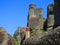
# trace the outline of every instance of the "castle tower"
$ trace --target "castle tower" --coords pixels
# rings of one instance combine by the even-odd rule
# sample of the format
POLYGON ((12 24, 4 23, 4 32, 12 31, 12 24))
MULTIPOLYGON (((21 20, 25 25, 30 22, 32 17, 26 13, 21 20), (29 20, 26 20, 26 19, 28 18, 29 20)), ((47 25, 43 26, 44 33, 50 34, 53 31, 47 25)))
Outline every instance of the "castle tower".
POLYGON ((31 38, 30 37, 30 28, 28 27, 27 26, 25 31, 26 33, 25 39, 31 38))
POLYGON ((33 4, 30 4, 29 7, 29 18, 34 18, 35 16, 35 6, 37 5, 33 4))
POLYGON ((53 29, 54 21, 54 14, 53 9, 54 5, 52 4, 50 4, 47 9, 47 30, 49 30, 53 29))
POLYGON ((37 19, 39 23, 38 22, 38 26, 36 26, 36 29, 40 30, 44 28, 43 27, 44 20, 42 16, 43 14, 43 9, 41 8, 37 8, 36 11, 36 17, 37 15, 36 19, 37 19))
POLYGON ((54 0, 54 21, 55 19, 54 24, 54 28, 58 27, 59 25, 60 27, 60 0, 54 0))
MULTIPOLYGON (((37 6, 34 4, 30 4, 30 6, 28 16, 28 21, 27 26, 29 26, 31 30, 39 30, 40 29, 40 25, 42 21, 41 22, 42 18, 41 20, 42 16, 42 8, 37 8, 39 9, 34 8, 37 6)), ((41 24, 41 26, 42 26, 42 25, 41 24)))

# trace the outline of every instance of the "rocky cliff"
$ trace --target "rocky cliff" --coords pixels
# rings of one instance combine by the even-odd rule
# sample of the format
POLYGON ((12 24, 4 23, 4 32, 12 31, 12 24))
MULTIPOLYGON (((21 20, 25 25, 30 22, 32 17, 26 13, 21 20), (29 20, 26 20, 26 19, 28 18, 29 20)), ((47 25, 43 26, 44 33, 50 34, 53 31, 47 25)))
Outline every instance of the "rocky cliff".
POLYGON ((53 30, 47 31, 43 33, 39 34, 36 35, 31 37, 31 38, 24 40, 25 41, 21 44, 24 45, 60 45, 60 27, 58 27, 53 30))
POLYGON ((24 40, 25 32, 25 28, 18 27, 16 31, 13 36, 18 42, 19 44, 24 40))
POLYGON ((18 44, 14 38, 12 37, 7 33, 6 32, 4 29, 5 28, 0 28, 0 45, 18 45, 18 44))

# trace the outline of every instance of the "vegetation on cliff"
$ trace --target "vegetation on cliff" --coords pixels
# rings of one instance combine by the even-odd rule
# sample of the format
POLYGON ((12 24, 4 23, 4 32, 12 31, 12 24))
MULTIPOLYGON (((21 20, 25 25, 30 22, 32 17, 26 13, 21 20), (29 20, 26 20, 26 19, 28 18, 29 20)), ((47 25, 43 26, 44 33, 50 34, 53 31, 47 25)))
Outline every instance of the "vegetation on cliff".
POLYGON ((15 38, 14 40, 15 44, 18 45, 19 45, 18 40, 17 42, 15 38))
POLYGON ((45 32, 45 30, 43 29, 39 30, 32 30, 31 32, 31 36, 32 36, 45 32))

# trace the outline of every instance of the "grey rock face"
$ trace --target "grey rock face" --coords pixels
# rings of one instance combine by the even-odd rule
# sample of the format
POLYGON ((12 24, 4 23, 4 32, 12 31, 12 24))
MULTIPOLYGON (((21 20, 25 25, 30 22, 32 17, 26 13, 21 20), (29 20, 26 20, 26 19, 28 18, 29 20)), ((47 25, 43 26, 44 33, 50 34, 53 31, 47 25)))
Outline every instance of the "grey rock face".
POLYGON ((13 38, 7 33, 6 34, 5 28, 1 27, 0 28, 0 45, 16 45, 16 44, 13 38))
POLYGON ((1 27, 0 28, 0 32, 5 31, 5 28, 1 27))
POLYGON ((60 45, 60 27, 57 27, 56 29, 45 32, 37 35, 33 36, 30 38, 24 41, 22 45, 60 45))

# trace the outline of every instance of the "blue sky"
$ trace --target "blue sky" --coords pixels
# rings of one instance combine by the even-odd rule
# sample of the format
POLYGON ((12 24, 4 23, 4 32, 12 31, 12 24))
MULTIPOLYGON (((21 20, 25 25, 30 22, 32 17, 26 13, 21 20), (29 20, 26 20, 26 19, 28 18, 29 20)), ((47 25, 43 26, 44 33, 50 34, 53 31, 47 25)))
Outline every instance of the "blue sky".
POLYGON ((29 4, 34 3, 36 4, 36 8, 43 8, 43 14, 44 12, 43 17, 46 18, 47 14, 47 6, 52 3, 53 3, 53 0, 0 0, 0 27, 4 27, 9 34, 12 35, 13 35, 15 31, 16 31, 18 26, 22 27, 26 27, 27 23, 27 19, 29 8, 29 4))

